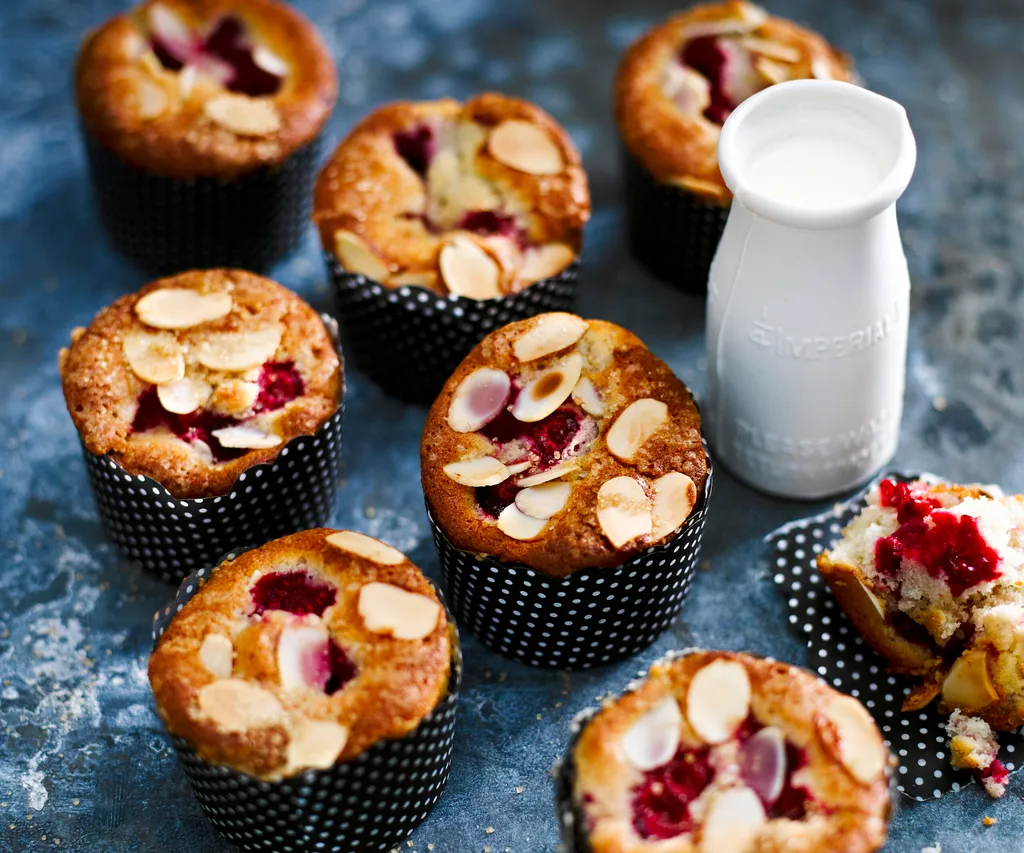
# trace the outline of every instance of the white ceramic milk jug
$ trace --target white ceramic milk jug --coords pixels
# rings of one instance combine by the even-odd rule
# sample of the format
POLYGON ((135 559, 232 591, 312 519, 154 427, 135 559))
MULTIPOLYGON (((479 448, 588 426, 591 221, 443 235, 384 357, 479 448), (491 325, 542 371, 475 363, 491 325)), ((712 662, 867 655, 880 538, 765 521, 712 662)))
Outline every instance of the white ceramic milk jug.
POLYGON ((910 180, 916 160, 916 146, 904 109, 893 101, 848 83, 811 80, 776 84, 743 102, 724 123, 719 144, 720 170, 735 199, 710 272, 707 310, 708 402, 702 409, 716 458, 741 479, 766 492, 793 498, 817 498, 842 491, 864 482, 893 456, 898 438, 904 389, 910 284, 894 206, 910 180))

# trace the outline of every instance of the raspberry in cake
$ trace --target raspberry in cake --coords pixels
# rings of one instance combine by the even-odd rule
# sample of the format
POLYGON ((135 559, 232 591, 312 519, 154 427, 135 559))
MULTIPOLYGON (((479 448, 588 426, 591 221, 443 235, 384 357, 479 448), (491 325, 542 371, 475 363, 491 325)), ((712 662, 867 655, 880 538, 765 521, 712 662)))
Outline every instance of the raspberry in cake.
POLYGON ((325 251, 332 254, 347 272, 363 275, 390 288, 411 285, 483 301, 517 293, 533 283, 556 276, 572 264, 580 251, 584 225, 590 214, 589 192, 579 153, 563 128, 548 114, 529 102, 489 92, 467 101, 400 102, 384 106, 362 120, 335 151, 317 183, 314 215, 325 251))
POLYGON ((613 324, 565 313, 549 313, 508 325, 486 337, 455 371, 430 410, 421 443, 421 470, 425 496, 439 527, 457 549, 527 566, 554 577, 564 577, 584 568, 616 567, 650 547, 671 541, 685 524, 703 493, 708 472, 698 412, 686 387, 633 334, 613 324))
POLYGON ((340 406, 343 388, 342 370, 336 347, 321 318, 302 299, 271 280, 240 270, 215 269, 189 272, 155 281, 103 310, 87 328, 74 330, 70 347, 60 352, 60 369, 67 406, 87 453, 111 457, 128 473, 152 477, 177 498, 201 498, 227 493, 243 470, 273 460, 292 437, 314 434, 340 406))
POLYGON ((887 775, 888 755, 872 718, 857 700, 839 693, 805 671, 777 662, 732 652, 690 651, 656 664, 641 683, 625 695, 609 701, 582 725, 559 772, 564 802, 558 803, 570 849, 601 853, 638 853, 662 849, 706 853, 755 850, 845 851, 855 853, 878 850, 884 844, 890 801, 887 775))
POLYGON ((402 738, 414 730, 448 693, 455 641, 444 609, 430 583, 404 555, 384 543, 356 532, 316 529, 280 539, 223 564, 170 622, 149 660, 149 675, 158 711, 170 733, 184 739, 202 760, 270 781, 351 761, 381 741, 402 738))

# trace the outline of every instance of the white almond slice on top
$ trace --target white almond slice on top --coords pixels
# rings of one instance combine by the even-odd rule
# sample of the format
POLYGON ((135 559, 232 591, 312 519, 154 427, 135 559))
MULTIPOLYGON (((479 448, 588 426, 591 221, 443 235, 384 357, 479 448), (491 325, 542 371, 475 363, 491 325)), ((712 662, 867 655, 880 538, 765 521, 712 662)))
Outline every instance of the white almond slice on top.
POLYGON ((284 722, 286 715, 283 707, 272 693, 255 683, 242 679, 228 678, 214 681, 200 689, 197 699, 199 712, 214 722, 220 729, 230 732, 240 732, 269 726, 284 722))
POLYGON ((443 247, 439 255, 439 268, 446 287, 453 294, 476 300, 486 300, 500 296, 500 270, 498 264, 486 251, 471 240, 461 237, 455 237, 443 247))
POLYGON ((536 538, 543 531, 547 524, 547 520, 532 518, 524 513, 513 503, 506 507, 499 515, 497 521, 497 526, 500 531, 511 538, 521 541, 528 541, 536 538))
POLYGON ((751 687, 746 668, 739 662, 719 659, 707 664, 694 675, 688 689, 686 703, 686 715, 691 727, 706 743, 714 744, 722 743, 731 737, 747 717, 750 711, 751 687))
POLYGON ((190 289, 180 288, 165 288, 148 293, 139 299, 134 308, 136 314, 143 323, 152 327, 162 329, 187 329, 223 317, 231 312, 233 304, 232 296, 225 292, 201 293, 190 289))
POLYGON ((529 469, 534 464, 529 460, 523 461, 511 464, 505 463, 511 477, 529 469))
POLYGON ((1000 696, 992 682, 988 667, 988 656, 983 649, 973 649, 960 656, 954 663, 944 680, 941 688, 943 699, 949 706, 958 708, 965 713, 971 714, 998 700, 1000 696))
POLYGON ((361 533, 346 530, 333 533, 327 536, 325 540, 328 544, 347 552, 370 560, 381 565, 398 565, 406 561, 406 557, 401 551, 376 539, 361 533))
POLYGON ((159 333, 153 334, 140 331, 130 331, 123 339, 123 353, 133 372, 142 380, 157 385, 182 379, 185 371, 184 353, 175 336, 168 333, 159 333))
POLYGON ((838 736, 838 749, 840 761, 853 777, 862 783, 867 784, 879 778, 885 767, 888 757, 874 722, 870 714, 858 700, 849 696, 836 696, 831 699, 823 712, 826 719, 834 726, 838 736))
POLYGON ((790 68, 786 65, 765 57, 757 57, 754 62, 755 70, 770 84, 776 84, 790 80, 790 68))
POLYGON ((514 169, 535 175, 556 175, 561 173, 566 166, 561 150, 546 130, 535 124, 528 121, 514 119, 502 122, 489 133, 488 140, 488 150, 497 161, 514 169))
POLYGON ((184 101, 188 101, 192 93, 198 78, 198 67, 192 64, 188 64, 178 74, 178 88, 180 98, 184 101))
POLYGON ((513 353, 520 362, 529 362, 571 346, 581 339, 589 327, 586 321, 575 315, 564 312, 552 312, 538 316, 530 327, 517 338, 512 345, 513 353))
POLYGON ((177 12, 162 3, 156 3, 149 7, 147 18, 150 31, 168 45, 175 53, 185 54, 191 51, 196 40, 188 26, 177 12))
POLYGON ((169 106, 169 100, 163 88, 152 82, 142 79, 137 82, 136 89, 136 104, 138 117, 144 121, 150 121, 158 118, 166 112, 169 106))
POLYGON ((451 429, 459 433, 475 432, 494 420, 505 409, 511 393, 511 380, 504 371, 490 368, 481 368, 474 371, 461 382, 453 395, 448 411, 447 422, 451 429))
POLYGON ((390 272, 386 266, 359 236, 348 230, 340 229, 334 233, 335 253, 346 272, 367 277, 378 282, 384 282, 388 280, 390 272))
POLYGON ((532 283, 553 277, 557 275, 570 265, 577 255, 572 247, 563 243, 550 243, 526 251, 523 265, 519 271, 518 278, 525 283, 532 283))
POLYGON ((329 650, 329 640, 326 628, 322 625, 310 625, 302 624, 285 626, 278 641, 276 657, 279 683, 288 691, 304 690, 310 688, 322 691, 330 675, 329 650))
POLYGON ((563 482, 549 482, 544 484, 526 488, 518 492, 515 497, 515 505, 520 511, 534 519, 545 520, 549 519, 557 513, 564 507, 570 496, 572 488, 571 484, 563 482))
POLYGON ((210 633, 205 638, 199 650, 199 659, 205 669, 217 678, 228 678, 232 675, 234 650, 232 640, 224 634, 216 633, 210 633))
POLYGON ((605 407, 595 387, 589 378, 582 376, 572 391, 572 398, 585 412, 593 417, 604 417, 605 407))
POLYGON ((260 389, 258 382, 234 378, 219 382, 209 399, 209 406, 216 411, 233 416, 239 416, 250 411, 258 400, 260 389))
POLYGON ((195 345, 194 354, 199 363, 211 370, 230 372, 239 372, 260 366, 272 359, 280 345, 283 333, 280 323, 249 331, 238 332, 212 333, 203 338, 195 345))
POLYGON ((581 375, 583 364, 583 356, 577 352, 572 352, 556 364, 538 375, 523 388, 512 406, 512 415, 521 422, 532 423, 542 420, 554 412, 570 395, 581 375))
POLYGON ((282 437, 272 433, 268 433, 256 428, 244 426, 231 426, 211 431, 211 435, 225 448, 244 449, 267 449, 275 447, 282 443, 282 437))
POLYGON ((700 833, 699 853, 743 853, 750 850, 761 828, 768 820, 759 796, 751 789, 743 786, 724 790, 714 795, 704 815, 700 833))
POLYGON ((820 57, 816 57, 812 61, 811 65, 812 75, 814 79, 823 80, 830 80, 834 79, 830 63, 826 60, 820 57))
POLYGON ((679 528, 689 516, 696 501, 696 487, 691 478, 680 472, 670 472, 654 481, 652 485, 653 507, 653 529, 652 534, 654 539, 661 539, 679 528))
POLYGON ((387 583, 372 582, 361 587, 359 592, 358 611, 367 629, 374 633, 389 635, 401 640, 421 640, 431 634, 437 626, 442 607, 431 598, 387 583))
POLYGON ((252 58, 254 63, 260 68, 269 73, 279 77, 285 77, 289 70, 288 64, 280 57, 264 46, 258 45, 252 50, 252 58))
POLYGON ((528 488, 559 479, 564 476, 577 470, 580 466, 578 460, 568 460, 554 467, 530 476, 516 480, 515 485, 521 488, 528 488))
POLYGON ((206 117, 219 126, 239 136, 252 137, 264 137, 275 133, 281 128, 281 116, 273 102, 265 98, 254 98, 237 94, 226 94, 211 99, 204 104, 203 110, 206 117))
POLYGON ((510 475, 508 468, 496 458, 487 456, 448 464, 442 469, 445 475, 459 484, 475 488, 496 485, 507 479, 510 475))
POLYGON ((636 454, 646 441, 658 431, 668 420, 668 407, 664 402, 650 398, 645 398, 635 401, 620 413, 607 433, 606 442, 609 451, 623 462, 631 462, 636 454))
POLYGON ((641 484, 631 477, 621 476, 610 479, 601 486, 597 499, 597 518, 602 531, 614 548, 620 548, 640 537, 649 535, 652 530, 652 515, 650 502, 641 484))
POLYGON ((750 51, 759 55, 791 64, 799 62, 801 58, 801 52, 793 46, 748 35, 741 39, 740 43, 750 51))
POLYGON ((288 769, 294 771, 304 769, 326 769, 334 764, 346 745, 349 733, 347 728, 336 722, 320 720, 299 720, 294 728, 288 744, 287 753, 288 769))
POLYGON ((749 33, 756 29, 761 24, 740 18, 724 18, 722 19, 695 22, 685 27, 680 34, 681 41, 688 42, 699 38, 749 33))
POLYGON ((437 287, 437 274, 432 271, 406 271, 395 275, 389 279, 389 283, 395 287, 406 286, 410 286, 421 287, 432 290, 437 287))
POLYGON ((212 389, 208 383, 201 379, 193 377, 184 377, 175 381, 163 383, 157 386, 157 396, 162 406, 166 411, 177 414, 190 414, 202 407, 209 397, 212 389))
POLYGON ((645 772, 664 765, 675 755, 680 743, 680 733, 683 719, 676 699, 670 696, 658 702, 655 706, 640 717, 626 732, 621 741, 623 753, 630 764, 637 769, 645 772))

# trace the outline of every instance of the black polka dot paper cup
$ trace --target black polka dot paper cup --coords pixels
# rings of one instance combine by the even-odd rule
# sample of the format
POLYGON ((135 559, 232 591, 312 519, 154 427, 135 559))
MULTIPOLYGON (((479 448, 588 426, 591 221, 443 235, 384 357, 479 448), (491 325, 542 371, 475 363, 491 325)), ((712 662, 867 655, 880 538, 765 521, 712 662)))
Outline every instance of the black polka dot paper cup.
MULTIPOLYGON (((244 850, 282 853, 382 853, 401 843, 428 815, 446 787, 451 768, 458 695, 462 674, 462 657, 453 621, 452 668, 448 693, 414 731, 397 740, 382 740, 350 761, 338 763, 324 770, 311 770, 274 782, 266 782, 226 766, 205 763, 182 737, 171 739, 200 807, 218 832, 234 845, 244 850)), ((202 569, 184 579, 173 602, 155 614, 153 631, 154 646, 171 621, 215 569, 202 569)), ((238 556, 240 550, 225 554, 216 564, 238 556)))
MULTIPOLYGON (((326 525, 332 512, 341 469, 343 402, 313 435, 298 436, 288 441, 272 462, 254 465, 243 472, 227 495, 189 499, 175 498, 162 484, 147 476, 131 474, 109 456, 93 454, 83 446, 86 468, 103 529, 126 557, 170 583, 177 583, 196 568, 212 566, 221 555, 241 542, 258 545, 295 532, 326 525)), ((325 314, 323 320, 337 342, 336 322, 325 314)))
POLYGON ((102 223, 116 251, 151 273, 166 274, 197 268, 231 267, 263 272, 298 249, 307 231, 312 204, 312 191, 322 150, 322 137, 318 137, 275 166, 264 166, 229 179, 208 177, 184 179, 165 176, 133 166, 100 144, 90 130, 82 128, 93 189, 102 223))
POLYGON ((328 252, 325 257, 333 284, 342 339, 350 363, 377 383, 386 393, 408 402, 430 405, 461 361, 487 334, 512 322, 551 311, 572 311, 580 275, 579 259, 555 276, 532 283, 517 294, 489 300, 476 300, 452 294, 443 296, 418 286, 387 287, 363 275, 346 272, 334 255, 328 252))
POLYGON ((680 187, 660 183, 630 154, 624 153, 627 228, 631 253, 652 275, 684 292, 699 296, 705 296, 710 267, 728 217, 729 207, 706 201, 680 187))
POLYGON ((443 586, 458 624, 472 631, 483 644, 500 654, 536 667, 582 669, 611 663, 643 651, 672 624, 682 607, 695 571, 712 490, 713 470, 708 456, 705 488, 688 520, 671 542, 649 549, 616 568, 583 569, 563 578, 554 578, 522 564, 508 563, 455 548, 441 529, 427 505, 428 518, 440 560, 443 586))

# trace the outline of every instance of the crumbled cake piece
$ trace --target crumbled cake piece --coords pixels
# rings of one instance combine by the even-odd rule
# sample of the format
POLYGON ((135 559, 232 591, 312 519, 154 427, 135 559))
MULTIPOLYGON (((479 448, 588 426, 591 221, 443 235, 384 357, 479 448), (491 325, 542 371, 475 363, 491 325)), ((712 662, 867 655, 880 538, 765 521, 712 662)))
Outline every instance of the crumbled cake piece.
POLYGON ((999 798, 1003 796, 1008 782, 1008 770, 997 757, 999 747, 992 729, 984 720, 966 715, 956 709, 951 716, 946 727, 947 734, 950 738, 950 763, 954 768, 972 770, 982 783, 990 797, 999 798))

